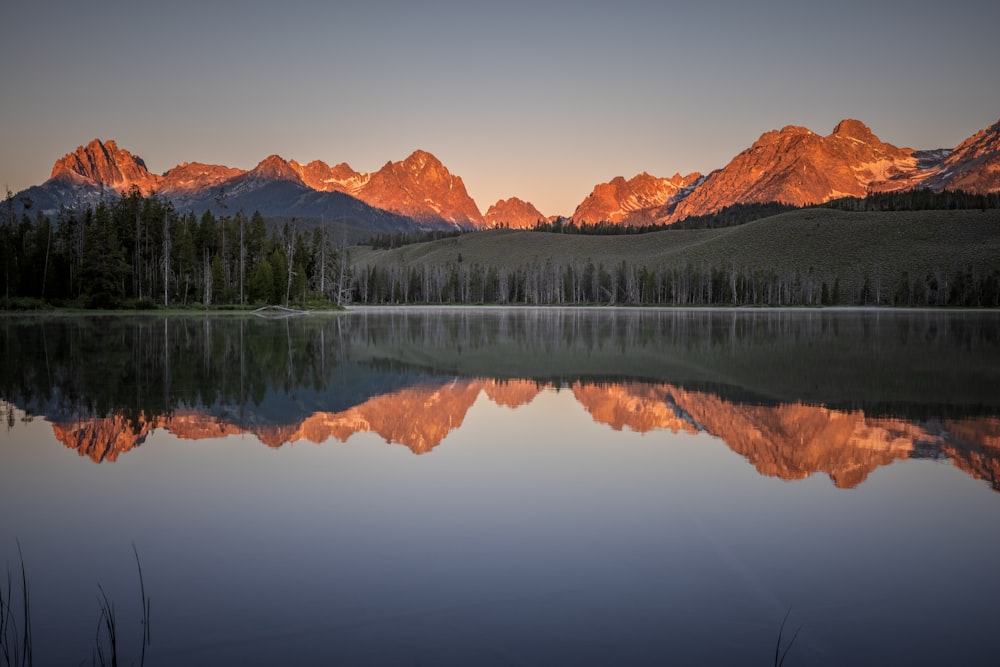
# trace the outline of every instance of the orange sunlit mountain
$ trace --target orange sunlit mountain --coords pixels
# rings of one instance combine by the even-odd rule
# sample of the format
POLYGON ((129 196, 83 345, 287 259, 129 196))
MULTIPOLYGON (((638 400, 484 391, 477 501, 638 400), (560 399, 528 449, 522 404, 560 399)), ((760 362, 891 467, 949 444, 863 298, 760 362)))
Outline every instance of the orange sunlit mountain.
MULTIPOLYGON (((400 162, 389 162, 373 173, 357 172, 344 162, 331 167, 318 159, 305 164, 271 155, 250 172, 217 165, 184 163, 159 176, 148 171, 144 160, 108 141, 94 140, 57 160, 49 180, 17 195, 32 200, 41 211, 54 212, 61 206, 88 205, 135 186, 145 193, 156 191, 174 202, 178 210, 217 210, 228 196, 232 208, 268 215, 342 217, 382 231, 433 227, 474 229, 502 224, 512 227, 533 226, 541 214, 530 204, 514 197, 494 203, 485 216, 467 192, 462 177, 451 173, 432 153, 419 149, 400 162)), ((570 216, 578 223, 646 224, 675 222, 690 216, 711 214, 731 205, 776 202, 797 206, 824 202, 836 198, 927 187, 937 191, 958 189, 975 193, 1000 191, 1000 122, 978 132, 953 148, 904 149, 882 141, 862 122, 846 118, 825 137, 805 127, 790 126, 766 132, 724 166, 704 176, 694 173, 664 178, 643 172, 628 180, 621 176, 596 185, 570 216)))
POLYGON ((703 184, 675 206, 660 208, 655 217, 671 221, 715 211, 731 204, 775 202, 800 206, 848 196, 864 197, 870 190, 911 189, 936 171, 936 165, 922 168, 914 150, 883 143, 863 124, 854 120, 844 120, 836 126, 830 135, 821 136, 806 128, 791 126, 765 133, 749 148, 739 154, 725 167, 709 175, 703 184))
POLYGON ((400 162, 388 162, 374 173, 357 172, 344 162, 332 167, 318 160, 303 165, 271 154, 249 172, 219 165, 186 162, 169 170, 162 176, 150 172, 142 159, 118 147, 115 142, 96 139, 57 160, 47 183, 24 193, 46 211, 54 211, 61 205, 71 206, 79 202, 94 203, 108 193, 118 193, 137 188, 144 194, 156 192, 175 202, 180 209, 221 211, 227 197, 232 207, 259 208, 267 214, 296 214, 321 215, 326 211, 342 212, 344 197, 362 202, 372 209, 354 207, 349 213, 374 226, 410 222, 421 225, 460 228, 479 228, 485 225, 482 213, 467 192, 461 177, 454 175, 431 153, 418 150, 400 162), (341 199, 322 199, 322 194, 335 195, 341 199), (398 217, 378 215, 379 210, 398 217))
POLYGON ((50 180, 67 180, 80 183, 92 183, 107 187, 115 191, 122 191, 137 187, 145 193, 159 190, 163 181, 163 177, 150 173, 142 159, 125 150, 119 148, 113 140, 105 142, 96 139, 57 160, 52 169, 50 180))
POLYGON ((661 207, 681 200, 698 186, 701 176, 698 172, 683 176, 676 174, 670 178, 657 178, 644 172, 626 181, 623 177, 619 176, 606 183, 598 184, 587 198, 580 203, 571 217, 578 224, 595 224, 601 222, 608 222, 617 224, 642 225, 656 222, 653 213, 661 207))
POLYGON ((484 216, 485 223, 490 227, 502 227, 514 229, 532 229, 540 222, 544 222, 547 218, 531 204, 516 197, 512 197, 505 200, 500 200, 490 206, 484 216))
MULTIPOLYGON (((1000 418, 987 417, 923 423, 803 404, 751 405, 732 402, 709 392, 691 391, 669 384, 625 383, 599 384, 577 382, 570 387, 574 397, 594 421, 618 430, 627 429, 644 434, 665 430, 677 433, 705 433, 718 438, 763 474, 787 480, 803 479, 818 472, 827 475, 838 488, 854 488, 878 468, 905 459, 932 456, 951 459, 957 467, 1000 490, 1000 418)), ((357 433, 374 433, 389 443, 402 444, 418 455, 430 452, 463 423, 468 412, 481 395, 496 404, 513 409, 530 403, 545 387, 529 380, 465 379, 443 384, 412 387, 381 395, 338 413, 317 412, 298 422, 284 425, 242 426, 192 410, 165 417, 143 417, 131 424, 121 416, 52 424, 56 436, 63 444, 96 462, 115 461, 122 454, 142 444, 154 429, 165 429, 178 438, 196 440, 248 433, 270 448, 301 441, 321 443, 331 438, 345 442, 357 433)))

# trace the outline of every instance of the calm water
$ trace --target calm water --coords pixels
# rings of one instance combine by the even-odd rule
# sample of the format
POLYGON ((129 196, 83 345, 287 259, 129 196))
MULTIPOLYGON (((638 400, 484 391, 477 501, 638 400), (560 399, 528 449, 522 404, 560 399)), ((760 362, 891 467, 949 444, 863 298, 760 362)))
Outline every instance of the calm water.
POLYGON ((142 634, 135 543, 152 605, 147 665, 304 664, 387 665, 772 665, 781 620, 790 609, 783 642, 800 629, 784 665, 996 665, 1000 599, 1000 313, 431 309, 371 311, 273 321, 243 316, 0 318, 0 508, 0 562, 17 571, 19 540, 29 580, 36 666, 90 663, 99 617, 99 584, 115 605, 122 663, 136 662, 142 634))

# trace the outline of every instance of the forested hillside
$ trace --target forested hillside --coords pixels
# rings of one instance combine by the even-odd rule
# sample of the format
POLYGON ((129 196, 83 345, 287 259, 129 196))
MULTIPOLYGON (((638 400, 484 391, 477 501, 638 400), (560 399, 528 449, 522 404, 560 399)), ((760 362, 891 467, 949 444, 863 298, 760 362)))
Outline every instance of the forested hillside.
POLYGON ((180 215, 169 202, 154 195, 145 197, 136 188, 119 198, 80 210, 63 209, 52 219, 40 213, 16 217, 10 194, 5 202, 0 237, 0 257, 3 263, 3 304, 8 308, 31 307, 44 303, 99 308, 201 305, 205 307, 237 304, 302 302, 311 298, 342 302, 347 297, 343 242, 321 224, 307 231, 293 219, 269 226, 260 214, 217 216, 210 212, 180 215))
POLYGON ((816 208, 796 210, 736 226, 713 229, 671 229, 649 233, 603 236, 584 234, 499 230, 382 250, 356 248, 351 255, 354 298, 365 303, 407 302, 464 303, 711 305, 868 305, 997 307, 1000 303, 1000 210, 948 210, 889 212, 853 212, 816 208))
POLYGON ((11 195, 3 205, 0 235, 2 306, 7 309, 64 306, 92 308, 227 307, 254 304, 444 303, 477 304, 807 305, 1000 306, 1000 214, 991 197, 894 193, 774 214, 785 206, 753 205, 653 231, 596 225, 546 224, 533 231, 495 230, 456 234, 428 233, 418 237, 384 236, 365 246, 348 246, 346 233, 327 224, 293 219, 266 220, 260 215, 179 214, 167 200, 135 190, 91 208, 63 209, 52 219, 40 213, 16 215, 11 195))

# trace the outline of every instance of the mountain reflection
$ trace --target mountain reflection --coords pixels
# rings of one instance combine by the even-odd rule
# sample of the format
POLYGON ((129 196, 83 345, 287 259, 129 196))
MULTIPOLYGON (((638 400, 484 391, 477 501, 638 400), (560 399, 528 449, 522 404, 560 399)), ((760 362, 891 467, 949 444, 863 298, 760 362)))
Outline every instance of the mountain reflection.
POLYGON ((421 455, 431 451, 464 422, 469 409, 481 398, 511 410, 530 403, 542 390, 567 388, 593 420, 616 430, 704 433, 718 438, 763 474, 793 481, 821 472, 843 489, 859 485, 876 468, 907 458, 943 459, 1000 491, 1000 362, 998 314, 925 312, 497 310, 366 311, 275 322, 242 317, 9 318, 3 322, 4 364, 0 396, 11 405, 50 421, 56 440, 95 462, 113 462, 161 429, 189 441, 246 433, 272 448, 299 441, 346 441, 357 433, 372 433, 421 455))

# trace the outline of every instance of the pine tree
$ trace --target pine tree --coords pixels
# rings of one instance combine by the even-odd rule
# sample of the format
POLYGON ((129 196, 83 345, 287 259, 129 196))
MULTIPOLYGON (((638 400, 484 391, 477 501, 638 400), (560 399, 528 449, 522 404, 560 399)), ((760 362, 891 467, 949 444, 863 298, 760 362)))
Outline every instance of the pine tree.
POLYGON ((90 308, 113 308, 117 306, 124 295, 124 284, 129 267, 109 210, 102 201, 85 219, 85 234, 83 250, 83 270, 81 278, 83 289, 84 305, 90 308))

